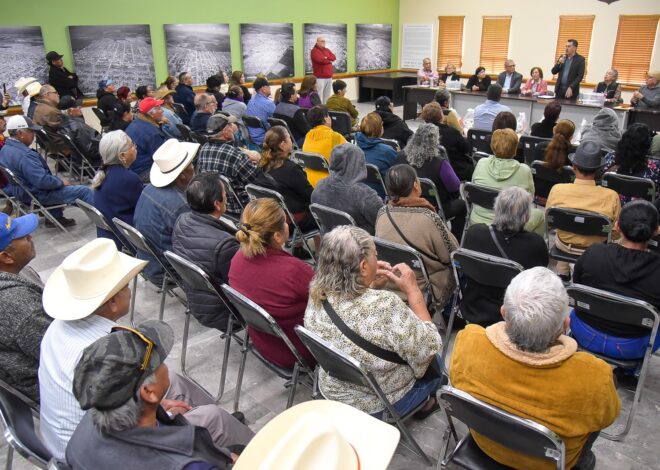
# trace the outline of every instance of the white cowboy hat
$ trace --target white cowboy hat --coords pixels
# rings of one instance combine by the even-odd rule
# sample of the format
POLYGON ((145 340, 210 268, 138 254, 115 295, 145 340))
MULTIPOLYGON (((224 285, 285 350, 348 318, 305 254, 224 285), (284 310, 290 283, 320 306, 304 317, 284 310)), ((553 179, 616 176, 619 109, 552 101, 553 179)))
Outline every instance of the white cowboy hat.
POLYGON ((150 172, 150 181, 153 186, 158 187, 164 187, 172 183, 187 166, 191 163, 201 145, 197 143, 180 142, 175 139, 168 139, 153 153, 153 163, 150 172))
POLYGON ((278 469, 297 470, 385 470, 388 465, 397 446, 400 434, 397 428, 343 403, 327 400, 313 400, 296 405, 277 416, 256 434, 241 454, 233 468, 237 470, 274 470, 278 469))
POLYGON ((46 282, 43 293, 43 303, 44 309, 48 315, 56 319, 67 320, 75 320, 87 317, 119 291, 146 266, 147 262, 132 257, 119 252, 112 240, 104 238, 97 238, 67 256, 46 282))
POLYGON ((14 87, 18 90, 18 94, 22 94, 25 90, 28 85, 32 83, 37 82, 37 79, 33 77, 21 77, 15 82, 14 87))
POLYGON ((38 95, 42 87, 42 85, 35 81, 26 85, 25 89, 31 97, 38 95))

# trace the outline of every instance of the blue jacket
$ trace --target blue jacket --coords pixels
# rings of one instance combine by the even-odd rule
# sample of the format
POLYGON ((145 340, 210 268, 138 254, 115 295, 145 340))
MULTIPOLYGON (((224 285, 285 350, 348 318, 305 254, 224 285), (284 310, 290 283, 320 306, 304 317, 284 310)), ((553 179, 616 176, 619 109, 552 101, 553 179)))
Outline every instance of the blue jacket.
MULTIPOLYGON (((363 150, 367 164, 374 164, 378 169, 384 181, 387 172, 390 167, 396 163, 397 157, 396 151, 391 147, 383 142, 381 138, 372 138, 365 136, 362 132, 358 132, 355 137, 357 146, 363 150)), ((385 198, 385 193, 380 185, 365 183, 378 192, 379 196, 385 198)))
POLYGON ((130 169, 137 173, 138 175, 150 169, 153 162, 153 153, 168 139, 160 128, 149 122, 140 118, 139 114, 129 125, 126 129, 126 133, 133 141, 137 147, 137 156, 130 169))
POLYGON ((179 130, 176 126, 183 123, 182 119, 173 111, 163 106, 162 108, 164 117, 169 121, 168 124, 164 124, 160 127, 167 135, 173 138, 181 139, 181 134, 179 130))
MULTIPOLYGON (((247 106, 247 110, 246 114, 249 115, 259 117, 267 129, 270 127, 267 122, 267 118, 272 117, 276 107, 275 103, 268 98, 259 93, 257 93, 249 102, 247 106)), ((248 131, 252 139, 257 145, 262 145, 266 130, 258 128, 248 128, 248 131)))
POLYGON ((184 106, 185 109, 188 114, 188 122, 183 123, 188 124, 190 118, 195 111, 195 107, 194 102, 195 92, 191 86, 185 85, 180 83, 176 88, 176 92, 173 96, 174 102, 178 103, 184 106))
MULTIPOLYGON (((15 139, 9 138, 0 151, 0 164, 12 171, 22 184, 39 200, 49 192, 63 187, 63 183, 61 179, 52 174, 45 160, 34 150, 15 139)), ((7 185, 4 189, 11 195, 15 196, 25 203, 29 203, 30 199, 19 187, 12 185, 7 185)))
POLYGON ((205 133, 206 131, 208 121, 211 116, 211 113, 207 113, 195 111, 190 120, 190 124, 189 126, 192 131, 197 132, 205 133))

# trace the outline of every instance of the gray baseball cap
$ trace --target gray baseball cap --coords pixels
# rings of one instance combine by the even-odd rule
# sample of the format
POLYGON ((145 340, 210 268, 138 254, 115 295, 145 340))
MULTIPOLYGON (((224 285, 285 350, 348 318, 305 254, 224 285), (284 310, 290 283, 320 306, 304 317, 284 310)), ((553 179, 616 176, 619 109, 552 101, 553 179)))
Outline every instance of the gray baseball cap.
POLYGON ((94 408, 100 410, 114 410, 133 398, 141 383, 161 365, 173 347, 174 335, 172 328, 166 323, 156 320, 150 320, 141 324, 134 330, 118 326, 114 328, 111 333, 97 340, 85 349, 75 369, 73 384, 73 393, 83 410, 94 408), (154 344, 145 365, 149 348, 148 340, 154 344), (141 336, 146 337, 147 342, 141 336))

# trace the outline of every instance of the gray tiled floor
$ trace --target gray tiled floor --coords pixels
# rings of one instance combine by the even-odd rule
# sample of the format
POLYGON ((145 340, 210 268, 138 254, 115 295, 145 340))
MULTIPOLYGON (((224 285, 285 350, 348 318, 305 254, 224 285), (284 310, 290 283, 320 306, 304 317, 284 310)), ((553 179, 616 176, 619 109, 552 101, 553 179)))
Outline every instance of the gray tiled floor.
MULTIPOLYGON (((632 430, 624 442, 616 442, 600 439, 594 445, 598 469, 609 470, 637 470, 660 469, 660 450, 656 433, 659 429, 658 420, 660 409, 660 359, 653 357, 647 382, 632 430)), ((249 356, 240 399, 240 406, 253 430, 257 431, 276 415, 284 410, 287 393, 283 386, 283 382, 253 358, 249 356)), ((38 257, 31 264, 45 280, 66 255, 96 235, 91 224, 77 208, 67 209, 67 215, 75 218, 79 224, 67 235, 56 229, 39 228, 34 237, 38 257)), ((193 319, 191 326, 187 363, 190 373, 213 394, 218 389, 223 343, 217 333, 201 326, 193 319)), ((411 433, 433 460, 437 459, 446 421, 441 413, 437 413, 423 422, 410 422, 411 433)), ((179 371, 180 344, 183 327, 184 308, 176 299, 168 298, 164 318, 175 330, 178 340, 167 362, 170 367, 179 371)), ((140 280, 138 286, 136 321, 157 317, 160 298, 154 287, 140 280)), ((226 388, 220 404, 229 410, 233 405, 233 395, 240 357, 239 347, 232 345, 230 355, 226 388)), ((393 470, 421 469, 426 468, 422 460, 400 445, 389 468, 393 470)), ((296 403, 310 399, 310 392, 301 386, 296 396, 296 403)), ((34 468, 18 455, 15 459, 14 469, 34 468)), ((3 440, 0 450, 0 467, 5 465, 5 445, 3 440)), ((359 105, 361 114, 372 110, 371 106, 359 105)), ((630 394, 624 394, 624 404, 630 404, 630 394)))

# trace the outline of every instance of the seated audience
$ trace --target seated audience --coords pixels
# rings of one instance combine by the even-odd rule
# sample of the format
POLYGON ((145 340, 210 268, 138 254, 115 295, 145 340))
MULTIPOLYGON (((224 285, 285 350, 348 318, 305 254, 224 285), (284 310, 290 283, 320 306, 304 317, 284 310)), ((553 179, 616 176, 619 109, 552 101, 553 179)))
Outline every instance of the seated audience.
MULTIPOLYGON (((409 246, 421 254, 429 278, 436 304, 439 310, 449 303, 456 287, 451 266, 450 254, 458 247, 458 243, 434 207, 422 196, 421 186, 414 168, 405 164, 399 164, 390 168, 387 175, 387 182, 390 199, 387 205, 380 209, 376 224, 375 235, 380 238, 409 246)), ((416 280, 421 291, 425 291, 428 287, 419 270, 416 280)))
MULTIPOLYGON (((33 196, 46 207, 63 204, 73 204, 77 198, 93 205, 93 193, 88 187, 81 185, 74 185, 53 175, 45 159, 35 150, 31 148, 35 137, 35 131, 41 129, 28 118, 21 115, 10 116, 7 122, 7 131, 10 137, 0 151, 0 165, 11 170, 33 196)), ((13 196, 30 206, 30 199, 20 187, 9 184, 2 189, 9 195, 13 196)), ((64 217, 62 208, 49 209, 50 214, 63 226, 68 227, 77 224, 74 219, 64 217)), ((47 219, 45 223, 47 227, 54 227, 53 223, 47 219)))
MULTIPOLYGON (((101 162, 101 157, 99 153, 99 144, 101 136, 95 129, 85 123, 81 107, 82 103, 81 99, 77 100, 70 96, 65 96, 61 98, 58 106, 63 115, 60 130, 69 136, 75 145, 83 155, 93 166, 98 167, 101 162)), ((81 161, 74 152, 70 157, 76 164, 80 165, 81 161)))
POLYGON ((353 127, 356 127, 358 123, 358 111, 351 101, 345 97, 347 90, 347 84, 342 80, 335 80, 332 85, 333 95, 329 97, 325 104, 330 111, 339 111, 348 113, 351 117, 351 122, 353 127))
POLYGON ((204 91, 208 94, 210 94, 215 97, 217 108, 220 109, 225 98, 225 95, 219 90, 224 83, 224 75, 220 74, 209 76, 206 80, 207 89, 204 91))
POLYGON ((380 96, 375 101, 375 110, 381 117, 383 121, 384 133, 382 137, 396 140, 401 148, 405 147, 406 144, 413 133, 405 122, 393 112, 394 106, 389 97, 385 96, 380 96))
POLYGON ((276 106, 273 117, 284 120, 292 133, 298 146, 302 146, 305 140, 305 136, 310 129, 310 127, 305 116, 307 110, 299 107, 296 103, 298 98, 297 92, 294 83, 288 83, 281 86, 281 99, 276 106))
MULTIPOLYGON (((26 86, 26 91, 28 95, 25 100, 28 100, 27 107, 27 112, 24 112, 25 115, 31 119, 33 119, 36 108, 38 104, 37 100, 42 87, 37 81, 31 83, 26 86)), ((23 102, 23 107, 25 107, 27 103, 23 102)))
MULTIPOLYGON (((426 378, 425 373, 432 363, 442 368, 438 356, 442 342, 436 327, 432 321, 412 270, 403 263, 393 266, 377 260, 376 248, 369 234, 360 228, 341 225, 325 235, 321 249, 317 273, 310 286, 310 295, 304 321, 307 328, 360 362, 363 367, 372 373, 393 406, 400 414, 405 414, 421 404, 422 408, 413 417, 423 419, 438 409, 434 394, 441 383, 441 378, 426 378), (340 331, 336 322, 340 322, 368 342, 399 355, 407 364, 393 363, 365 351, 340 331), (408 298, 408 306, 394 293, 383 289, 389 280, 408 298)), ((383 416, 383 404, 370 388, 351 384, 333 377, 321 368, 319 385, 324 397, 344 403, 379 418, 383 416)))
POLYGON ((169 75, 165 80, 165 81, 160 84, 160 88, 164 88, 164 89, 176 91, 176 88, 179 83, 179 81, 177 77, 172 75, 169 75))
POLYGON ((232 85, 225 97, 225 99, 222 103, 221 110, 241 120, 247 111, 247 107, 243 99, 243 91, 241 87, 237 85, 232 85))
POLYGON ((318 183, 311 196, 311 202, 337 209, 347 213, 352 216, 357 226, 372 234, 374 233, 376 220, 379 209, 383 206, 383 201, 373 189, 361 183, 367 176, 366 162, 363 151, 358 147, 352 144, 342 144, 333 149, 331 156, 329 176, 318 183))
MULTIPOLYGON (((155 153, 150 178, 151 184, 147 185, 142 192, 135 207, 134 218, 135 228, 141 232, 161 254, 167 250, 172 250, 172 234, 176 220, 182 214, 190 210, 185 197, 185 190, 195 173, 192 162, 196 155, 200 145, 196 143, 179 142, 174 139, 168 139, 155 153)), ((164 274, 162 268, 150 254, 138 251, 139 258, 149 261, 144 271, 147 278, 152 282, 157 285, 162 283, 164 274)))
POLYGON ((553 129, 561 113, 561 105, 558 101, 554 100, 546 105, 544 109, 544 118, 542 121, 532 124, 530 135, 536 137, 547 138, 549 139, 553 137, 553 129))
POLYGON ((102 470, 118 467, 131 468, 146 466, 162 469, 228 468, 234 458, 229 449, 216 447, 208 431, 193 425, 177 413, 168 414, 163 407, 163 399, 170 386, 169 371, 165 361, 174 344, 174 333, 171 327, 162 321, 149 320, 134 328, 114 327, 109 334, 98 339, 83 351, 73 377, 73 393, 81 409, 87 410, 72 436, 66 450, 67 463, 75 470, 93 467, 102 470), (175 444, 164 445, 167 441, 175 444))
POLYGON ((127 127, 125 131, 137 147, 137 157, 130 169, 139 175, 143 182, 149 182, 149 177, 153 162, 153 157, 155 153, 163 144, 168 138, 160 127, 163 120, 162 100, 158 100, 148 97, 140 101, 137 115, 127 127))
POLYGON ((243 93, 243 100, 246 105, 248 104, 252 97, 251 93, 245 85, 246 81, 245 80, 245 76, 242 71, 238 70, 233 71, 229 80, 229 86, 238 86, 242 89, 243 93))
POLYGON ((463 136, 461 132, 449 125, 448 120, 449 118, 437 102, 432 102, 425 105, 420 116, 423 121, 433 124, 438 127, 440 139, 439 142, 445 149, 450 162, 454 170, 461 180, 469 180, 474 169, 474 164, 471 155, 471 149, 467 141, 463 136))
POLYGON ((130 124, 133 120, 134 116, 130 103, 123 102, 118 104, 114 114, 114 118, 110 125, 110 131, 119 130, 125 131, 130 124))
MULTIPOLYGON (((355 144, 362 149, 365 155, 366 163, 375 165, 378 169, 384 181, 388 169, 396 162, 397 156, 397 152, 389 145, 384 143, 381 137, 383 133, 383 124, 379 114, 375 112, 371 112, 362 119, 359 132, 355 134, 355 144)), ((384 199, 386 195, 381 185, 374 183, 364 183, 376 190, 380 197, 384 199)))
MULTIPOLYGON (((617 193, 611 189, 596 185, 595 177, 597 171, 606 164, 599 145, 594 142, 589 141, 579 145, 575 153, 569 155, 576 177, 574 183, 564 183, 554 185, 548 197, 546 208, 559 207, 595 212, 607 216, 612 222, 617 221, 621 207, 620 201, 617 193)), ((603 243, 607 238, 600 236, 587 236, 556 230, 555 245, 559 250, 572 254, 582 254, 586 248, 595 243, 603 243)), ((555 271, 566 281, 570 280, 570 268, 568 263, 559 260, 555 271)))
POLYGON ((57 134, 61 128, 63 120, 63 116, 58 108, 60 97, 55 88, 49 85, 45 85, 40 88, 36 101, 37 104, 33 114, 33 120, 36 125, 42 126, 49 136, 48 148, 47 149, 48 153, 69 155, 71 151, 66 144, 65 139, 57 134))
POLYGON ((192 87, 193 80, 192 75, 188 72, 181 72, 178 77, 178 83, 175 88, 176 93, 174 97, 174 101, 184 106, 188 118, 182 117, 185 124, 189 124, 189 119, 195 111, 195 106, 194 101, 195 93, 192 87))
POLYGON ((28 86, 34 83, 38 83, 37 79, 33 77, 21 77, 14 83, 14 87, 17 91, 17 100, 20 100, 23 114, 27 116, 31 101, 31 97, 28 91, 28 86))
POLYGON ((456 68, 452 63, 447 63, 445 70, 439 77, 440 83, 446 83, 449 81, 460 81, 460 75, 456 72, 456 68))
MULTIPOLYGON (((111 131, 103 135, 100 145, 100 154, 104 162, 91 183, 94 190, 94 206, 105 216, 108 221, 112 221, 115 217, 132 226, 136 206, 144 187, 138 175, 128 169, 136 158, 137 150, 135 145, 124 131, 111 131)), ((111 232, 97 227, 97 236, 112 239, 119 250, 124 244, 111 232)))
MULTIPOLYGON (((220 220, 226 209, 226 191, 222 181, 217 173, 205 172, 197 175, 190 182, 186 190, 186 199, 191 211, 182 213, 175 223, 172 235, 173 252, 201 267, 220 285, 228 282, 228 276, 231 260, 238 249, 238 243, 235 238, 235 229, 220 220)), ((219 302, 217 296, 204 291, 186 289, 186 296, 190 312, 205 327, 227 331, 230 312, 223 302, 219 302)))
POLYGON ((548 84, 543 78, 543 70, 539 67, 533 67, 530 72, 530 77, 525 83, 522 87, 521 92, 522 95, 533 96, 546 95, 548 91, 547 88, 548 84))
POLYGON ((515 132, 517 128, 517 120, 515 116, 512 112, 508 111, 503 111, 498 113, 493 122, 491 130, 493 132, 499 129, 510 129, 515 132))
POLYGON ((582 129, 580 142, 593 141, 600 145, 602 150, 614 151, 621 139, 621 132, 619 128, 619 121, 616 113, 612 108, 603 107, 594 117, 591 124, 582 129))
MULTIPOLYGON (((621 407, 610 366, 602 360, 584 352, 577 352, 576 341, 564 334, 568 324, 568 296, 558 277, 544 267, 535 267, 517 275, 507 289, 501 309, 502 321, 486 328, 478 325, 469 325, 457 335, 451 358, 450 377, 453 386, 470 394, 476 398, 547 427, 561 438, 566 447, 566 469, 593 469, 596 461, 591 447, 599 432, 614 422, 621 407)), ((482 451, 502 465, 519 469, 537 469, 554 467, 547 460, 531 457, 502 446, 471 429, 471 434, 482 451)))
POLYGON ((511 109, 507 106, 501 104, 500 101, 502 92, 502 88, 497 84, 491 84, 488 88, 486 101, 475 108, 474 117, 474 124, 473 129, 480 130, 490 131, 495 118, 500 112, 505 111, 511 112, 511 109))
MULTIPOLYGON (((547 267, 549 262, 547 245, 542 236, 525 230, 525 226, 528 222, 532 212, 532 196, 522 188, 513 186, 502 190, 495 200, 495 215, 492 224, 475 224, 470 226, 466 232, 462 247, 466 249, 510 260, 521 264, 525 270, 538 266, 547 267)), ((498 322, 501 318, 499 310, 504 296, 504 290, 482 284, 475 279, 467 278, 463 290, 463 296, 459 306, 464 319, 469 322, 485 326, 498 322)))
POLYGON ((660 107, 660 71, 648 72, 645 83, 639 90, 634 92, 631 99, 631 104, 638 109, 651 109, 660 107))
POLYGON ((438 73, 432 69, 432 63, 430 58, 423 58, 422 68, 417 71, 417 84, 420 85, 432 86, 436 86, 438 82, 438 73))
MULTIPOLYGON (((314 271, 309 265, 286 252, 284 247, 289 238, 289 231, 284 212, 275 200, 265 198, 251 201, 246 207, 241 217, 241 224, 236 236, 240 244, 240 249, 233 257, 229 271, 229 285, 259 305, 272 316, 308 365, 312 367, 317 363, 294 332, 294 326, 302 324, 309 293, 309 284, 314 275, 314 271), (261 279, 258 283, 254 279, 261 279)), ((281 367, 292 369, 295 363, 295 358, 284 342, 273 336, 248 327, 250 337, 255 347, 265 358, 281 367)))
POLYGON ((463 134, 463 129, 462 120, 458 114, 454 109, 450 107, 451 97, 451 93, 446 89, 439 89, 435 94, 434 101, 438 103, 441 107, 444 114, 446 118, 446 124, 451 127, 463 134))
MULTIPOLYGON (((322 105, 314 107, 308 111, 306 117, 311 129, 306 135, 302 148, 303 151, 320 154, 329 161, 332 150, 337 146, 346 143, 346 139, 340 134, 332 130, 331 124, 332 122, 326 106, 322 105)), ((318 170, 314 170, 305 168, 305 172, 310 183, 315 188, 319 180, 327 176, 326 172, 318 170)))
POLYGON ((144 99, 148 97, 153 98, 155 95, 154 91, 152 87, 147 85, 142 85, 137 87, 135 93, 137 99, 137 103, 139 106, 139 102, 144 99))
MULTIPOLYGON (((281 101, 281 95, 282 87, 285 85, 290 84, 294 84, 295 89, 295 85, 292 79, 288 78, 284 78, 280 86, 276 91, 274 95, 273 100, 276 105, 281 101)), ((297 103, 297 99, 296 102, 294 103, 297 103)))
POLYGON ((480 66, 475 70, 475 74, 470 77, 467 82, 466 89, 470 91, 487 91, 491 83, 491 77, 487 75, 484 67, 480 66))
POLYGON ((162 88, 156 92, 155 96, 156 100, 162 100, 163 102, 161 107, 163 111, 162 130, 170 137, 180 139, 182 138, 181 133, 177 126, 183 124, 183 120, 177 113, 174 106, 174 97, 175 91, 162 88))
MULTIPOLYGON (((616 224, 617 230, 621 235, 619 243, 591 245, 577 261, 573 275, 573 282, 593 287, 647 302, 660 310, 660 293, 657 287, 660 280, 660 257, 648 250, 648 243, 658 232, 658 212, 652 203, 644 200, 635 200, 623 206, 616 224)), ((642 358, 650 341, 648 329, 639 326, 614 324, 607 320, 595 317, 588 311, 579 308, 571 313, 571 334, 583 348, 596 353, 623 360, 630 360, 642 358)), ((660 332, 656 337, 653 352, 660 347, 660 332)))
POLYGON ((317 78, 313 75, 306 75, 303 79, 299 93, 298 105, 302 108, 309 109, 316 106, 322 105, 321 97, 319 95, 317 91, 317 78))
MULTIPOLYGON (((569 120, 561 119, 554 127, 554 134, 549 144, 544 142, 538 145, 536 149, 537 160, 542 160, 546 166, 552 169, 558 173, 559 181, 553 182, 541 179, 535 180, 535 194, 540 195, 549 194, 551 189, 557 182, 562 183, 571 183, 575 176, 570 172, 564 171, 564 167, 570 164, 568 156, 572 149, 571 140, 575 130, 575 126, 573 122, 569 120)), ((535 200, 541 204, 545 204, 547 198, 538 195, 535 200)))
POLYGON ((623 99, 621 97, 621 84, 617 82, 618 76, 618 70, 613 68, 607 70, 605 73, 604 80, 598 83, 594 93, 600 93, 605 94, 606 102, 618 104, 623 103, 623 99))
POLYGON ((99 81, 98 85, 98 89, 96 93, 97 101, 97 108, 101 111, 105 117, 105 121, 101 121, 101 126, 107 126, 114 118, 114 113, 119 101, 115 94, 115 87, 114 82, 110 79, 106 78, 99 81))
POLYGON ((200 93, 195 95, 194 101, 196 110, 191 117, 189 125, 190 129, 195 132, 204 132, 206 129, 206 125, 209 118, 214 114, 217 109, 218 104, 215 97, 211 94, 207 93, 200 93))
POLYGON ((507 59, 504 63, 505 70, 498 75, 497 83, 501 86, 504 94, 516 94, 520 92, 523 75, 515 71, 515 62, 511 59, 507 59))
POLYGON ((116 92, 116 96, 119 102, 130 103, 132 94, 130 88, 126 86, 123 86, 118 88, 116 92))
MULTIPOLYGON (((647 125, 642 123, 636 123, 629 126, 617 144, 615 153, 609 153, 606 157, 606 171, 610 171, 625 175, 651 179, 654 183, 657 191, 660 187, 660 167, 659 162, 655 159, 647 158, 650 154, 651 140, 651 134, 647 125)), ((622 204, 628 202, 632 199, 623 195, 619 195, 622 204)))
POLYGON ((39 281, 38 274, 33 280, 22 274, 22 270, 35 258, 36 254, 31 235, 38 227, 38 215, 30 214, 14 218, 0 212, 0 327, 3 333, 0 339, 0 379, 39 404, 39 391, 37 377, 41 340, 51 321, 43 310, 42 301, 43 285, 39 281))
POLYGON ((233 116, 226 117, 221 115, 214 115, 207 121, 207 134, 209 138, 208 142, 202 145, 197 159, 196 168, 197 172, 211 171, 222 175, 228 178, 233 189, 240 200, 236 200, 232 195, 228 194, 226 207, 226 211, 229 216, 239 219, 243 206, 250 200, 244 188, 248 184, 254 182, 258 174, 255 164, 259 159, 259 154, 255 152, 245 152, 233 145, 234 135, 237 131, 236 120, 233 116))
MULTIPOLYGON (((247 110, 246 114, 260 118, 267 130, 269 126, 266 118, 272 117, 276 106, 273 101, 269 99, 271 92, 270 86, 268 82, 265 78, 257 78, 254 82, 253 86, 255 90, 255 96, 247 104, 247 110)), ((249 127, 248 131, 252 140, 258 145, 261 145, 266 131, 260 128, 249 127)))
MULTIPOLYGON (((510 129, 499 129, 493 133, 491 141, 491 148, 495 155, 478 160, 471 182, 497 189, 501 189, 516 186, 526 190, 530 195, 534 195, 534 183, 529 165, 522 164, 514 159, 517 150, 518 138, 515 132, 510 129)), ((488 224, 492 223, 495 213, 491 210, 474 204, 470 217, 471 224, 483 223, 488 224)), ((526 230, 535 232, 540 235, 544 235, 544 219, 543 212, 537 209, 533 209, 528 222, 525 226, 526 230)))

